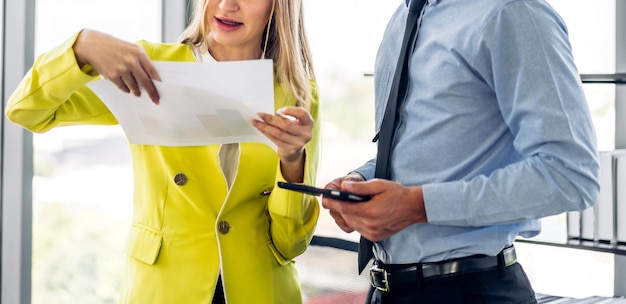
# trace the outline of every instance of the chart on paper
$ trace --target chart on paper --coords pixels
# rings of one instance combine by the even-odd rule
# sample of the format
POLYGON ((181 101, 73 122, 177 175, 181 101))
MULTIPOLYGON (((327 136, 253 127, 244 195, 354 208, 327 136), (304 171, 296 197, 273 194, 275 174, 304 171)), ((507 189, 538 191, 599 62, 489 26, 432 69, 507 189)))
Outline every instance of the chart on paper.
MULTIPOLYGON (((247 70, 242 68, 241 73, 247 73, 248 83, 240 78, 228 78, 237 80, 238 84, 246 88, 245 95, 237 95, 235 90, 219 92, 219 87, 212 81, 212 87, 208 86, 200 88, 201 84, 198 80, 206 79, 206 69, 209 65, 199 66, 193 65, 195 70, 188 64, 177 67, 171 64, 159 71, 165 81, 154 83, 160 95, 160 105, 154 105, 145 93, 138 97, 122 92, 110 82, 103 80, 93 82, 88 85, 104 102, 119 122, 131 143, 138 144, 172 146, 195 146, 211 144, 243 142, 261 142, 275 148, 273 143, 252 126, 251 121, 258 118, 257 112, 273 113, 273 83, 271 66, 267 67, 252 66, 247 70), (257 73, 257 78, 250 77, 250 73, 257 73), (185 81, 185 76, 189 81, 185 81)), ((218 72, 218 68, 212 67, 211 72, 218 72)))

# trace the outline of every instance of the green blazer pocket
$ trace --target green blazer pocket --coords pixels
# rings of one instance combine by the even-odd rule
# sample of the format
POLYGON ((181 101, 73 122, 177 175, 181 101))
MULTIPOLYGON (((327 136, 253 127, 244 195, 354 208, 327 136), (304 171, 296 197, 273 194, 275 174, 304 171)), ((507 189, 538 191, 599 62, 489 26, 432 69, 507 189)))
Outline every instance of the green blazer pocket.
POLYGON ((145 263, 151 265, 155 263, 158 257, 162 243, 162 233, 160 232, 134 223, 131 227, 128 242, 126 246, 126 251, 127 255, 145 263))

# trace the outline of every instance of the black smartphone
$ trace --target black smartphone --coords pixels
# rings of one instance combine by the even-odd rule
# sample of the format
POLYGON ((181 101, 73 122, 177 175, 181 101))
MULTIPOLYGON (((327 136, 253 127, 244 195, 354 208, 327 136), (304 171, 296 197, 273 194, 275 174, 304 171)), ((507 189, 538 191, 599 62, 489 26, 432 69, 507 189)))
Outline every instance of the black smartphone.
POLYGON ((347 201, 352 202, 364 202, 370 200, 371 198, 370 196, 366 195, 357 194, 349 192, 332 189, 324 189, 306 185, 302 184, 281 182, 277 182, 278 187, 290 190, 304 193, 314 195, 320 195, 328 197, 335 199, 347 201))

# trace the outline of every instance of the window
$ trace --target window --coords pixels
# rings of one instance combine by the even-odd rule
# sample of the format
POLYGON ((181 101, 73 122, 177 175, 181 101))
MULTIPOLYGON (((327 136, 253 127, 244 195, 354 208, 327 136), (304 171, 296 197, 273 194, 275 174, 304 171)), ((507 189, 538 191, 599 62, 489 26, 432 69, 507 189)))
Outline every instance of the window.
MULTIPOLYGON (((321 163, 317 184, 322 187, 333 179, 346 174, 348 170, 354 169, 375 156, 376 146, 371 140, 375 134, 374 119, 374 100, 373 77, 365 76, 373 73, 375 56, 387 23, 393 12, 403 0, 387 1, 363 0, 317 0, 304 2, 309 42, 311 46, 319 89, 322 124, 322 148, 321 163)), ((322 212, 317 230, 318 235, 331 236, 358 241, 358 233, 347 234, 337 228, 333 220, 326 212, 322 212)))
MULTIPOLYGON (((114 303, 117 299, 124 257, 123 250, 131 218, 133 177, 129 151, 122 129, 118 126, 74 126, 54 129, 47 133, 34 135, 33 219, 32 272, 32 303, 114 303)), ((96 29, 129 41, 141 39, 159 42, 161 35, 161 0, 37 0, 36 7, 35 56, 61 43, 83 28, 96 29)))
MULTIPOLYGON (((123 256, 123 247, 132 208, 132 175, 128 150, 120 127, 72 127, 57 129, 42 135, 34 135, 33 219, 32 274, 32 303, 113 303, 117 296, 123 256)), ((403 0, 384 1, 366 0, 305 0, 306 22, 318 78, 323 124, 323 151, 318 181, 320 186, 358 166, 374 155, 376 146, 371 141, 374 132, 373 117, 373 78, 364 75, 373 72, 374 58, 389 16, 403 0)), ((0 7, 0 27, 4 36, 0 43, 2 56, 0 79, 5 90, 12 88, 16 66, 28 64, 29 60, 4 49, 3 42, 11 35, 32 35, 31 28, 24 29, 15 24, 29 20, 31 3, 36 3, 35 56, 62 42, 83 27, 98 29, 130 41, 141 39, 161 41, 163 4, 174 5, 174 0, 25 0, 26 12, 18 22, 6 20, 13 18, 15 8, 23 0, 5 0, 0 7), (4 23, 10 24, 11 32, 4 32, 4 23)), ((549 0, 568 24, 575 59, 581 74, 615 73, 616 58, 624 55, 616 53, 616 6, 621 0, 597 0, 592 3, 582 0, 549 0)), ((568 296, 607 295, 611 293, 610 284, 605 279, 612 277, 610 261, 605 258, 578 253, 571 256, 580 274, 586 272, 579 267, 590 266, 602 270, 593 274, 603 280, 584 280, 584 285, 553 279, 555 264, 545 265, 538 262, 539 256, 547 256, 554 262, 564 261, 559 250, 544 251, 533 249, 532 254, 520 257, 529 261, 524 264, 537 291, 568 296), (586 266, 575 262, 584 259, 586 266)), ((2 157, 3 191, 2 201, 3 231, 2 299, 22 287, 9 276, 13 270, 5 256, 14 241, 19 245, 21 239, 28 240, 28 231, 6 220, 19 202, 13 199, 13 192, 29 191, 30 184, 17 183, 25 189, 14 189, 7 182, 7 167, 27 167, 28 159, 22 164, 12 164, 5 151, 24 151, 23 158, 30 156, 28 146, 17 148, 4 123, 0 128, 3 135, 2 157)), ((614 85, 587 84, 585 88, 598 136, 600 150, 614 149, 616 128, 616 90, 614 85)), ((561 242, 565 236, 564 215, 544 219, 544 232, 538 239, 561 242)), ((317 234, 358 241, 358 233, 347 234, 339 230, 326 212, 322 212, 317 234)), ((21 272, 28 273, 28 263, 23 263, 21 272)), ((573 273, 573 280, 583 278, 579 273, 573 273)), ((177 1, 181 6, 188 1, 177 1)))
MULTIPOLYGON (((604 0, 594 1, 592 6, 589 2, 580 0, 548 0, 564 19, 568 27, 575 61, 581 74, 611 74, 616 72, 616 0, 604 0)), ((615 86, 608 84, 585 84, 585 90, 596 129, 598 140, 598 149, 603 150, 613 150, 615 146, 615 86)))

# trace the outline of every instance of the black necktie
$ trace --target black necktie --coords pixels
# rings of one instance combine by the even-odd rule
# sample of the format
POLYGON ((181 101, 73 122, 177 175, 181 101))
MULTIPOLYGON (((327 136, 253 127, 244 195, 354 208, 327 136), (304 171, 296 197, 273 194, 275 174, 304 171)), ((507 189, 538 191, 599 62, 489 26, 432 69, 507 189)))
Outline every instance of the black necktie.
MULTIPOLYGON (((409 10, 402 44, 392 83, 388 100, 382 122, 379 131, 373 141, 378 141, 378 148, 375 171, 375 178, 389 179, 389 163, 394 131, 395 131, 397 123, 397 111, 399 104, 405 97, 408 84, 408 60, 410 52, 408 51, 411 47, 417 36, 417 21, 421 11, 427 0, 412 0, 409 5, 409 10)), ((365 238, 361 237, 359 246, 358 263, 359 275, 373 256, 372 247, 373 243, 365 238)))

